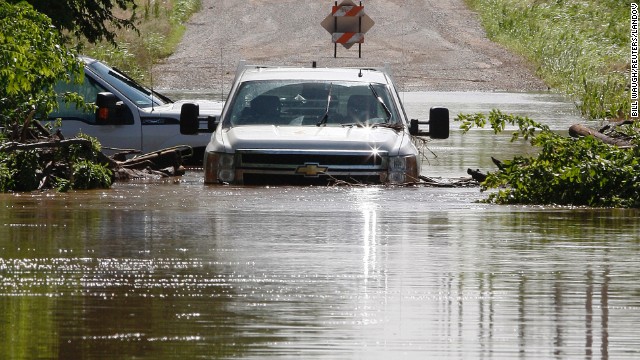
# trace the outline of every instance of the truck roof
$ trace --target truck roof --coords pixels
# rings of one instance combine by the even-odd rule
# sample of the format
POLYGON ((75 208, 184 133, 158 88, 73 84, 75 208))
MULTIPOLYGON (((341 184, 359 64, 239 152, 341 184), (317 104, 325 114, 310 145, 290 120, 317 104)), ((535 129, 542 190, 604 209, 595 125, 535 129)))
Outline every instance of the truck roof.
POLYGON ((365 67, 359 68, 350 68, 346 67, 334 68, 311 67, 307 68, 301 67, 296 67, 274 66, 276 67, 253 65, 240 66, 238 70, 239 81, 280 80, 299 80, 322 81, 353 81, 367 83, 379 83, 386 84, 390 83, 389 75, 387 70, 383 68, 369 68, 365 67))

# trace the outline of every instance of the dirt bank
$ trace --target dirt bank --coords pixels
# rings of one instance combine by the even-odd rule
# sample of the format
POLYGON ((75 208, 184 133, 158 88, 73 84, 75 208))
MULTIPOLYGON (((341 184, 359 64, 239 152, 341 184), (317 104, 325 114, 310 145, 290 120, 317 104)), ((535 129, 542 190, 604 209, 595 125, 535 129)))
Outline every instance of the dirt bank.
POLYGON ((309 65, 316 60, 319 66, 379 66, 389 62, 401 90, 466 91, 532 91, 546 89, 543 83, 533 75, 533 71, 524 61, 488 39, 476 15, 467 8, 462 0, 368 0, 364 2, 366 12, 376 23, 366 35, 362 50, 362 58, 358 58, 357 44, 350 51, 338 46, 338 57, 334 58, 330 34, 319 24, 330 12, 333 1, 255 0, 202 0, 203 9, 190 20, 182 42, 174 54, 154 68, 154 87, 161 89, 206 90, 226 95, 231 84, 238 61, 244 59, 251 63, 297 65, 309 65))

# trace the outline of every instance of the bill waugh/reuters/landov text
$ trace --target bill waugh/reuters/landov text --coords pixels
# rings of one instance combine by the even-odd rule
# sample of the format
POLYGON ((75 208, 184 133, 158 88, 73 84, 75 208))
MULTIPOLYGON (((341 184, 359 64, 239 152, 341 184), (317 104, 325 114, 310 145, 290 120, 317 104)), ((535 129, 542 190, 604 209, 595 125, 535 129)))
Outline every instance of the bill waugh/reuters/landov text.
POLYGON ((631 3, 631 22, 630 26, 631 62, 630 70, 631 72, 630 76, 631 112, 631 117, 635 118, 639 117, 638 98, 639 100, 638 75, 638 20, 639 18, 638 3, 631 3))

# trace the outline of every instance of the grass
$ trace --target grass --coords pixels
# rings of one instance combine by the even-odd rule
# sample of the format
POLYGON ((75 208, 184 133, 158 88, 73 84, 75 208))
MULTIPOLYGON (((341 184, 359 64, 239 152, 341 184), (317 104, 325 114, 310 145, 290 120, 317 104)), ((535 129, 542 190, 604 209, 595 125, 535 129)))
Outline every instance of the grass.
MULTIPOLYGON (((137 80, 148 85, 151 81, 151 68, 155 62, 172 54, 181 40, 185 30, 184 24, 201 6, 201 0, 134 0, 137 5, 136 16, 139 21, 135 24, 140 33, 129 30, 116 30, 118 47, 115 47, 107 43, 91 44, 84 44, 84 54, 104 61, 127 72, 131 76, 137 80)), ((117 16, 126 17, 131 16, 131 13, 122 13, 117 16)))
POLYGON ((537 73, 551 88, 574 98, 579 109, 585 117, 593 119, 619 119, 628 118, 630 113, 629 75, 630 61, 630 1, 574 0, 467 0, 468 5, 478 12, 489 37, 524 56, 537 67, 537 73))

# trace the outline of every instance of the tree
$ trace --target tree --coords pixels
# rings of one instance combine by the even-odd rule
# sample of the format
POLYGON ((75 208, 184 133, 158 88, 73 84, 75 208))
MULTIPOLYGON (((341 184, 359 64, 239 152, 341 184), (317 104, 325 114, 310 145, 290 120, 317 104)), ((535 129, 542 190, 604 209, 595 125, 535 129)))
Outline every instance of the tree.
POLYGON ((56 95, 53 89, 54 84, 61 79, 71 79, 72 76, 81 77, 82 71, 82 64, 72 52, 63 46, 60 33, 52 27, 51 20, 46 16, 34 10, 29 4, 23 3, 14 5, 4 2, 0 2, 0 125, 5 126, 22 122, 32 110, 37 117, 45 117, 56 105, 56 95))
POLYGON ((79 39, 83 35, 90 43, 95 43, 101 40, 105 39, 115 45, 115 33, 109 28, 121 29, 123 28, 136 29, 134 24, 136 4, 131 0, 57 0, 53 1, 49 0, 8 0, 8 2, 16 4, 22 2, 27 2, 31 4, 34 9, 48 16, 51 20, 53 25, 61 31, 68 31, 73 34, 79 39), (120 18, 113 13, 117 9, 126 10, 130 9, 134 11, 133 15, 129 18, 120 18))
MULTIPOLYGON (((99 145, 92 144, 90 140, 84 141, 85 145, 77 146, 75 141, 61 151, 40 151, 31 148, 15 150, 25 141, 34 128, 32 119, 46 117, 57 104, 54 86, 57 81, 75 78, 82 79, 82 63, 73 52, 65 47, 61 35, 58 30, 52 27, 51 20, 45 15, 34 10, 32 6, 24 2, 13 5, 0 0, 0 192, 13 191, 25 191, 52 186, 62 189, 110 186, 112 174, 104 166, 96 161, 99 145)), ((67 96, 82 103, 77 94, 67 96)))

